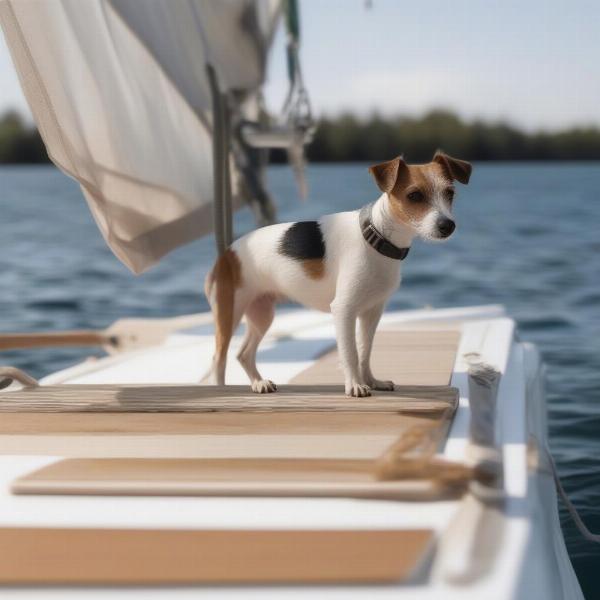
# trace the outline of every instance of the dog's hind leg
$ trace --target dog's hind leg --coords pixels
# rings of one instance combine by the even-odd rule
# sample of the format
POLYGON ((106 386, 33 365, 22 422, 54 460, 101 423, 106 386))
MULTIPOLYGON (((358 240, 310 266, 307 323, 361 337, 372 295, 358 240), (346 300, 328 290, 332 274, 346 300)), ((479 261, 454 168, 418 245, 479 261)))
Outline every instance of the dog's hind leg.
POLYGON ((248 304, 245 310, 247 322, 247 330, 245 338, 237 357, 251 381, 252 390, 256 393, 268 393, 276 391, 276 386, 272 381, 262 378, 256 366, 256 355, 258 347, 261 341, 271 325, 274 317, 274 301, 272 297, 266 296, 261 296, 248 304))
POLYGON ((215 330, 215 352, 212 365, 212 375, 214 382, 218 385, 224 385, 227 356, 231 338, 240 321, 246 307, 246 302, 241 285, 241 272, 240 263, 234 251, 228 250, 218 258, 206 281, 205 291, 213 313, 215 330))
POLYGON ((212 369, 213 383, 220 385, 225 385, 225 375, 228 351, 231 339, 240 322, 243 315, 245 304, 235 297, 231 320, 224 323, 216 321, 215 326, 215 353, 213 358, 212 369))

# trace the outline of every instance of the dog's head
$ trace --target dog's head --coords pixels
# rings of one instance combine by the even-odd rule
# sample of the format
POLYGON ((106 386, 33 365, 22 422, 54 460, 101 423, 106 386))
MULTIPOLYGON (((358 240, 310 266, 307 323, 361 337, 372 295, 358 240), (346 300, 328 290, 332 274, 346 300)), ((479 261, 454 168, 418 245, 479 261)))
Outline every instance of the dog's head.
POLYGON ((472 169, 471 163, 451 157, 438 150, 430 163, 419 165, 407 165, 401 156, 374 166, 369 169, 381 191, 388 195, 391 217, 399 222, 409 226, 421 237, 428 240, 439 241, 447 239, 455 230, 455 221, 451 211, 455 192, 454 180, 466 185, 469 181, 472 169))

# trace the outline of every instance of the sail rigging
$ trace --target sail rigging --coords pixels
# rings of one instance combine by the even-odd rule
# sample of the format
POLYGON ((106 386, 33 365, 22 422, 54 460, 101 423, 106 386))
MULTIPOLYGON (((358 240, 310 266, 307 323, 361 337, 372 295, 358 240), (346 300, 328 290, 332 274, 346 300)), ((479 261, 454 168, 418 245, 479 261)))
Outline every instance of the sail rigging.
MULTIPOLYGON (((258 120, 258 97, 265 75, 267 54, 281 10, 280 0, 226 0, 215 2, 196 0, 158 0, 142 3, 126 0, 60 0, 56 2, 0 0, 0 21, 25 94, 51 159, 59 168, 78 181, 103 236, 115 254, 134 272, 144 271, 171 250, 211 231, 214 198, 213 163, 213 101, 207 67, 214 69, 219 90, 238 119, 258 120)), ((240 191, 252 196, 252 189, 226 149, 226 159, 235 173, 228 179, 234 206, 240 204, 240 191)))

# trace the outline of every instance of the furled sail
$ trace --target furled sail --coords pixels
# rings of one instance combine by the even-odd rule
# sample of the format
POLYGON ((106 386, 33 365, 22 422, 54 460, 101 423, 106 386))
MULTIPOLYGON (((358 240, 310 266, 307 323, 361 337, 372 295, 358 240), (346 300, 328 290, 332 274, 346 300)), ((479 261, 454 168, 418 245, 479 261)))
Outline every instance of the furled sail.
POLYGON ((213 193, 211 94, 206 69, 208 63, 215 69, 221 90, 235 92, 247 102, 260 87, 264 79, 266 55, 279 13, 279 0, 155 0, 146 3, 133 0, 0 0, 0 21, 25 94, 53 163, 79 182, 101 232, 116 255, 135 272, 141 272, 159 260, 165 253, 210 231, 213 193))

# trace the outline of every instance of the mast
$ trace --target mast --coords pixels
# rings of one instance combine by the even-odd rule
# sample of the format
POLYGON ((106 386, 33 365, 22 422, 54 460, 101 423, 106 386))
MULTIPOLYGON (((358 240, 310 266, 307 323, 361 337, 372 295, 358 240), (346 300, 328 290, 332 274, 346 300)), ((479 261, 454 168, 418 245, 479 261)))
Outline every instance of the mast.
POLYGON ((230 132, 230 123, 231 117, 226 97, 219 89, 217 74, 213 66, 209 64, 206 68, 211 91, 213 122, 213 180, 214 190, 213 213, 213 226, 217 251, 219 255, 223 254, 233 240, 230 160, 229 159, 231 139, 230 132))

